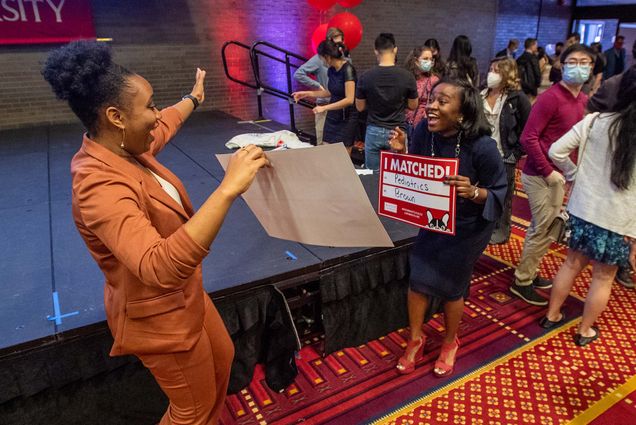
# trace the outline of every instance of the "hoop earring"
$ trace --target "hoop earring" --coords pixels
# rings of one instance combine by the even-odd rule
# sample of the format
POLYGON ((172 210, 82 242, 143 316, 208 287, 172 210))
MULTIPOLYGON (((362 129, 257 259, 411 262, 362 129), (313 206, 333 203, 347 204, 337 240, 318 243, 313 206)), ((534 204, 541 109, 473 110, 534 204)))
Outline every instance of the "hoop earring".
POLYGON ((120 146, 121 149, 125 149, 125 128, 122 128, 122 138, 120 146))

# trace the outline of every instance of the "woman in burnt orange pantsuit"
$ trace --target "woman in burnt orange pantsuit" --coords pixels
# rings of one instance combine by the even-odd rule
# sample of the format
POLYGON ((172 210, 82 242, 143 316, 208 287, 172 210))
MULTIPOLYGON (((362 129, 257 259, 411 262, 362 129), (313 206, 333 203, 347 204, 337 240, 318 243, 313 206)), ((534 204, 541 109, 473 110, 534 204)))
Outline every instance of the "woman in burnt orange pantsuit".
POLYGON ((135 354, 151 372, 170 400, 170 405, 160 424, 217 424, 226 393, 233 354, 232 342, 218 313, 202 286, 201 264, 234 199, 247 190, 257 171, 269 162, 260 148, 249 146, 234 153, 222 184, 195 213, 181 181, 154 158, 204 98, 203 84, 206 72, 198 69, 192 93, 176 104, 161 111, 154 106, 152 88, 144 78, 113 63, 107 45, 93 42, 74 42, 51 53, 42 72, 59 98, 66 100, 88 131, 71 164, 73 183, 72 212, 76 225, 90 252, 106 277, 104 296, 107 320, 114 339, 111 355, 135 354))

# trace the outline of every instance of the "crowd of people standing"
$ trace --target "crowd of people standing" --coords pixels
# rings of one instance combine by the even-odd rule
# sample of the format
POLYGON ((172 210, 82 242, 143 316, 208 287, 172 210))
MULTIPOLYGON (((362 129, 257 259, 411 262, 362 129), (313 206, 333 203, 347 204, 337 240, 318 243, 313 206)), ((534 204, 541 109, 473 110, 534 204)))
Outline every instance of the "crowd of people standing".
MULTIPOLYGON (((459 344, 458 333, 473 266, 487 245, 507 243, 511 236, 512 203, 518 169, 522 160, 520 178, 530 206, 531 220, 525 236, 523 250, 510 285, 510 292, 529 304, 550 307, 538 325, 549 330, 565 322, 568 313, 560 310, 577 274, 591 262, 593 273, 582 322, 573 338, 576 345, 587 345, 601 334, 595 323, 606 305, 614 278, 627 287, 634 287, 631 273, 636 261, 636 223, 628 210, 636 202, 636 139, 631 129, 636 121, 636 71, 633 66, 625 72, 626 59, 622 36, 617 36, 613 48, 603 52, 599 42, 589 47, 580 43, 580 35, 572 32, 565 41, 556 43, 553 56, 549 56, 534 37, 525 39, 519 55, 520 42, 515 38, 491 60, 487 75, 482 79, 468 36, 456 36, 447 60, 442 59, 440 45, 434 38, 409 51, 402 67, 397 62, 397 44, 393 34, 382 33, 375 40, 376 65, 359 76, 355 84, 355 106, 358 112, 367 114, 365 140, 365 167, 377 172, 380 166, 379 155, 382 150, 461 159, 458 176, 448 176, 446 184, 457 186, 457 235, 451 236, 421 230, 410 255, 411 270, 408 303, 411 338, 397 366, 400 373, 410 373, 421 356, 426 337, 421 328, 428 309, 442 304, 447 331, 433 372, 440 377, 452 373, 459 344), (555 223, 566 207, 570 214, 571 237, 567 259, 553 280, 538 274, 541 261, 554 241, 555 223), (573 164, 569 154, 578 148, 579 160, 573 164), (552 288, 549 301, 538 291, 552 288), (454 261, 460 254, 464 261, 461 267, 454 261), (572 187, 568 203, 567 188, 572 187)), ((349 142, 349 132, 327 142, 349 142)), ((324 65, 330 65, 330 58, 319 53, 324 65)), ((304 92, 297 92, 295 98, 305 97, 304 92)), ((329 94, 315 91, 316 97, 329 94)))
MULTIPOLYGON (((377 65, 358 76, 347 50, 343 32, 332 27, 313 58, 294 75, 312 90, 294 92, 293 99, 314 98, 318 143, 342 143, 349 148, 356 139, 358 114, 366 112, 365 166, 377 172, 381 150, 459 159, 458 175, 446 176, 444 184, 457 188, 456 235, 420 230, 410 255, 410 282, 407 305, 411 336, 396 369, 404 375, 413 371, 427 344, 421 323, 434 306, 442 305, 446 331, 433 372, 441 378, 452 374, 460 345, 459 332, 474 265, 489 243, 505 243, 510 237, 512 201, 516 171, 525 155, 521 178, 533 214, 510 291, 527 303, 548 307, 538 326, 548 329, 561 325, 569 315, 561 309, 576 276, 591 262, 593 275, 581 322, 573 342, 583 347, 601 336, 596 321, 607 305, 615 275, 628 287, 630 268, 636 267, 636 219, 631 209, 636 203, 636 65, 627 70, 620 36, 599 67, 599 52, 581 44, 575 33, 569 37, 558 57, 548 58, 533 38, 525 39, 523 55, 515 59, 518 42, 512 40, 491 63, 485 79, 481 77, 468 36, 456 36, 447 60, 443 60, 439 43, 433 38, 408 53, 404 67, 397 64, 398 45, 392 33, 379 33, 374 44, 377 65), (538 275, 539 264, 552 242, 551 225, 562 210, 568 181, 575 182, 567 206, 570 213, 571 235, 567 257, 553 281, 538 275), (541 64, 552 62, 551 87, 539 94, 542 76, 541 64), (552 287, 549 301, 535 291, 552 287), (575 163, 570 157, 576 149, 579 157, 575 163), (589 100, 585 85, 595 95, 589 100)), ((87 130, 71 163, 73 219, 84 242, 106 278, 104 297, 107 320, 114 339, 111 355, 136 355, 148 368, 171 402, 160 423, 217 423, 224 403, 235 348, 220 316, 203 287, 201 265, 234 201, 249 188, 260 168, 271 166, 266 154, 253 144, 233 153, 223 181, 195 212, 182 182, 155 158, 204 99, 205 70, 197 69, 192 91, 170 107, 157 109, 151 84, 143 77, 115 63, 108 46, 94 42, 73 42, 50 53, 42 73, 59 99, 65 100, 87 130)))

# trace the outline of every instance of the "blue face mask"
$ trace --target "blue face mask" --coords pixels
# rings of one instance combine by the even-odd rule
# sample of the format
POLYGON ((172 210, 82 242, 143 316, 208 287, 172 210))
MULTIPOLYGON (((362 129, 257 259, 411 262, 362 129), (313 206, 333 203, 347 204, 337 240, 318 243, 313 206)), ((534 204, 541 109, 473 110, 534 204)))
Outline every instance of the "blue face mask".
POLYGON ((591 66, 569 65, 565 64, 563 68, 563 79, 566 83, 575 84, 583 84, 589 79, 591 70, 591 66))
POLYGON ((418 63, 420 69, 424 72, 430 72, 433 66, 433 61, 431 60, 419 60, 418 63))

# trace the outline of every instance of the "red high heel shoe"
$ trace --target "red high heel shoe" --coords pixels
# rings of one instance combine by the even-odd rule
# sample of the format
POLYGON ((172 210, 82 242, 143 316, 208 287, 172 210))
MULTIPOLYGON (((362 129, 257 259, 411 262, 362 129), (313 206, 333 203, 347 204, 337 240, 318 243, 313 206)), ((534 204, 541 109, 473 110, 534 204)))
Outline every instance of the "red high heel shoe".
POLYGON ((423 358, 423 347, 426 341, 426 337, 422 336, 419 340, 409 340, 406 347, 404 355, 400 358, 396 367, 400 374, 408 374, 413 372, 415 368, 415 364, 421 359, 423 358), (415 353, 413 361, 408 360, 409 355, 413 354, 415 353))
POLYGON ((439 357, 435 363, 433 372, 436 377, 445 377, 450 375, 453 373, 454 367, 457 351, 459 347, 459 340, 456 335, 454 343, 443 343, 441 347, 441 351, 439 357), (456 350, 451 359, 449 359, 449 354, 452 350, 456 350), (438 372, 439 369, 442 372, 438 372))

